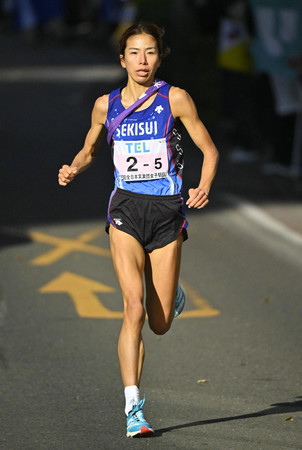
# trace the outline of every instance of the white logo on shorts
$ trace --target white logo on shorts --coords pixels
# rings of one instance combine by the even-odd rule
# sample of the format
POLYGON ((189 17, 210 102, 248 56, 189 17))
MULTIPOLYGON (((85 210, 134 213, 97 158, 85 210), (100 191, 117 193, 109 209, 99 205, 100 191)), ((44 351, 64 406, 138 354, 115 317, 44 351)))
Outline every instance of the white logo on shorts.
POLYGON ((113 219, 115 223, 115 224, 120 226, 124 224, 123 223, 121 219, 119 218, 115 218, 113 219))

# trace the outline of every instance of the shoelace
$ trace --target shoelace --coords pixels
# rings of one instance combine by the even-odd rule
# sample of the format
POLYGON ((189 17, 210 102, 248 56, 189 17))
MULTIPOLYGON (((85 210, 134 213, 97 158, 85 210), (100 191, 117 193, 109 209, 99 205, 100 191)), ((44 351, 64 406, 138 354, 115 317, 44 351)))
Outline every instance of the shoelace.
POLYGON ((131 419, 137 422, 140 422, 142 418, 143 419, 144 419, 142 411, 141 410, 137 412, 132 415, 131 419))
POLYGON ((143 418, 143 415, 142 408, 145 402, 145 396, 139 403, 133 402, 131 411, 129 414, 131 415, 131 419, 133 419, 138 422, 143 418))

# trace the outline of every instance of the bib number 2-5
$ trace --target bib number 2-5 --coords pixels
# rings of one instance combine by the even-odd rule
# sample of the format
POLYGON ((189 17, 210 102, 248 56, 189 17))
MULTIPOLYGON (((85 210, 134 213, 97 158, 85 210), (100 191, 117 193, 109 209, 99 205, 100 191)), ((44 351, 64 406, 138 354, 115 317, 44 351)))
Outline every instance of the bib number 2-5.
POLYGON ((156 140, 144 141, 115 141, 114 154, 114 163, 119 173, 119 177, 125 181, 157 179, 166 177, 168 170, 168 161, 166 143, 164 139, 154 139, 156 140))

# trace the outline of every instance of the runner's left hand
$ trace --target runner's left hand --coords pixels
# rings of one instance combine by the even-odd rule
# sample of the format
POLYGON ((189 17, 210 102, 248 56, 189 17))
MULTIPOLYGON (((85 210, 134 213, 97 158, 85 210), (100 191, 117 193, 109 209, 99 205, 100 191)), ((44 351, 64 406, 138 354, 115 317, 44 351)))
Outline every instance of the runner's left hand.
POLYGON ((200 209, 204 207, 209 203, 208 192, 198 187, 199 188, 192 188, 188 190, 189 197, 186 203, 188 207, 189 208, 193 208, 200 209))

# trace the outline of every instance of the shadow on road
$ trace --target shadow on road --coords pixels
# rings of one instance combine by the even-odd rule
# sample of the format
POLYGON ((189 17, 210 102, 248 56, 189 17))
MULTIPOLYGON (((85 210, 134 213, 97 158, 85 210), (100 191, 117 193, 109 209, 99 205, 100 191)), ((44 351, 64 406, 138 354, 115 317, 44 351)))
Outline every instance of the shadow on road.
POLYGON ((19 245, 32 242, 32 240, 28 237, 27 237, 25 233, 20 233, 16 234, 9 231, 4 228, 0 229, 0 249, 9 246, 19 245))
MULTIPOLYGON (((293 402, 279 403, 274 404, 269 408, 258 412, 239 415, 235 416, 223 417, 214 419, 204 420, 182 424, 156 430, 156 436, 160 436, 165 433, 176 430, 181 429, 199 426, 232 421, 239 420, 249 419, 271 415, 282 414, 293 414, 291 413, 302 411, 302 400, 298 400, 293 402)), ((296 398, 301 399, 302 397, 298 397, 296 398)))

